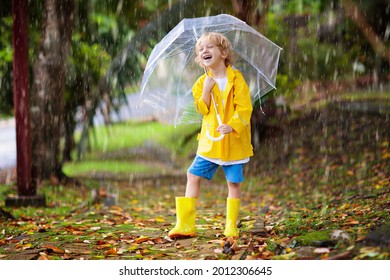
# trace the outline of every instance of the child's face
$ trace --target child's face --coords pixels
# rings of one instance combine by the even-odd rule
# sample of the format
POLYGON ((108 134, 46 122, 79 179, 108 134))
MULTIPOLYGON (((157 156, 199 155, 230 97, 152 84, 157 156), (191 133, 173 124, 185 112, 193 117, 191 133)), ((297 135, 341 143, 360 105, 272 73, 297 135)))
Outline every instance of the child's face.
POLYGON ((224 53, 222 53, 219 47, 211 41, 210 41, 206 38, 205 38, 199 43, 198 48, 198 55, 204 67, 212 67, 221 63, 225 64, 224 63, 226 56, 224 53))

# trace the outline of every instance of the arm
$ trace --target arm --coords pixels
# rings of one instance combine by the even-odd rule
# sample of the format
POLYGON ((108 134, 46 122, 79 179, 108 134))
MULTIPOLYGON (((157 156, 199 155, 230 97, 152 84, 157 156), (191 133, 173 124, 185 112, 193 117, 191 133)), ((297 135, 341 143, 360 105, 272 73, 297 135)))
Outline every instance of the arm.
POLYGON ((204 81, 203 89, 202 94, 202 98, 205 103, 206 104, 208 108, 210 108, 211 98, 211 92, 212 88, 216 82, 215 81, 213 78, 207 75, 204 81))
POLYGON ((192 91, 194 99, 194 106, 195 104, 196 111, 203 115, 207 115, 209 112, 211 100, 211 90, 215 83, 215 80, 210 77, 203 75, 196 81, 192 89, 192 91))

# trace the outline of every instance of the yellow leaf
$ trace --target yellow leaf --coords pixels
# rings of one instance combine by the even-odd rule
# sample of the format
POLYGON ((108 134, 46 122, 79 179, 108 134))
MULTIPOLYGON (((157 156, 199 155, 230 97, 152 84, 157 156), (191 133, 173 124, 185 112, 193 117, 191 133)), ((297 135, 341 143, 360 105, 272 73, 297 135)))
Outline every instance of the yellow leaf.
POLYGON ((146 241, 149 240, 149 237, 145 236, 140 236, 139 238, 135 239, 134 243, 138 244, 146 241))
POLYGON ((28 244, 18 244, 14 247, 17 249, 25 250, 31 248, 33 245, 30 243, 26 243, 28 244))
POLYGON ((382 159, 386 159, 390 158, 390 153, 385 153, 382 155, 382 159))
POLYGON ((344 210, 349 208, 350 206, 350 204, 348 203, 346 203, 339 207, 340 210, 344 210))

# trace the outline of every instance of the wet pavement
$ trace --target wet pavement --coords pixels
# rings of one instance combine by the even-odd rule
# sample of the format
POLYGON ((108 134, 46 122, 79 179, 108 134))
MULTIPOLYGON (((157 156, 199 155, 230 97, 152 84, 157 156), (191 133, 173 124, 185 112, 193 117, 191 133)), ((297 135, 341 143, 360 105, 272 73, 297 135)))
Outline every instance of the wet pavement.
POLYGON ((8 120, 0 120, 0 170, 12 167, 16 165, 16 137, 15 122, 13 118, 8 120))

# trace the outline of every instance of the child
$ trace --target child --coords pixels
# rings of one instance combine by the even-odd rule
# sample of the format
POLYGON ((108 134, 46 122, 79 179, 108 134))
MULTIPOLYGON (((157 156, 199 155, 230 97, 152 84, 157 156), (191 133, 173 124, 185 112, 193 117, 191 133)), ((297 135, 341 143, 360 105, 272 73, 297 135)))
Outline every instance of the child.
POLYGON ((241 191, 240 186, 244 179, 243 172, 244 164, 249 161, 249 157, 253 155, 253 149, 251 143, 250 121, 252 109, 249 89, 240 71, 234 69, 231 65, 232 56, 231 45, 227 38, 222 34, 209 32, 202 35, 196 43, 196 62, 207 71, 195 83, 192 88, 195 108, 203 116, 201 132, 198 137, 199 141, 196 157, 187 172, 187 181, 185 197, 176 197, 176 212, 177 220, 176 225, 168 234, 170 238, 183 238, 195 236, 195 208, 196 200, 199 194, 201 178, 212 179, 218 167, 222 166, 227 181, 228 189, 226 220, 224 235, 228 237, 238 237, 239 233, 236 225, 239 211, 241 191), (219 141, 212 141, 206 136, 208 131, 214 138, 224 133, 224 138, 219 141), (219 125, 216 115, 218 111, 223 122, 219 125), (215 109, 213 98, 216 105, 215 109))

